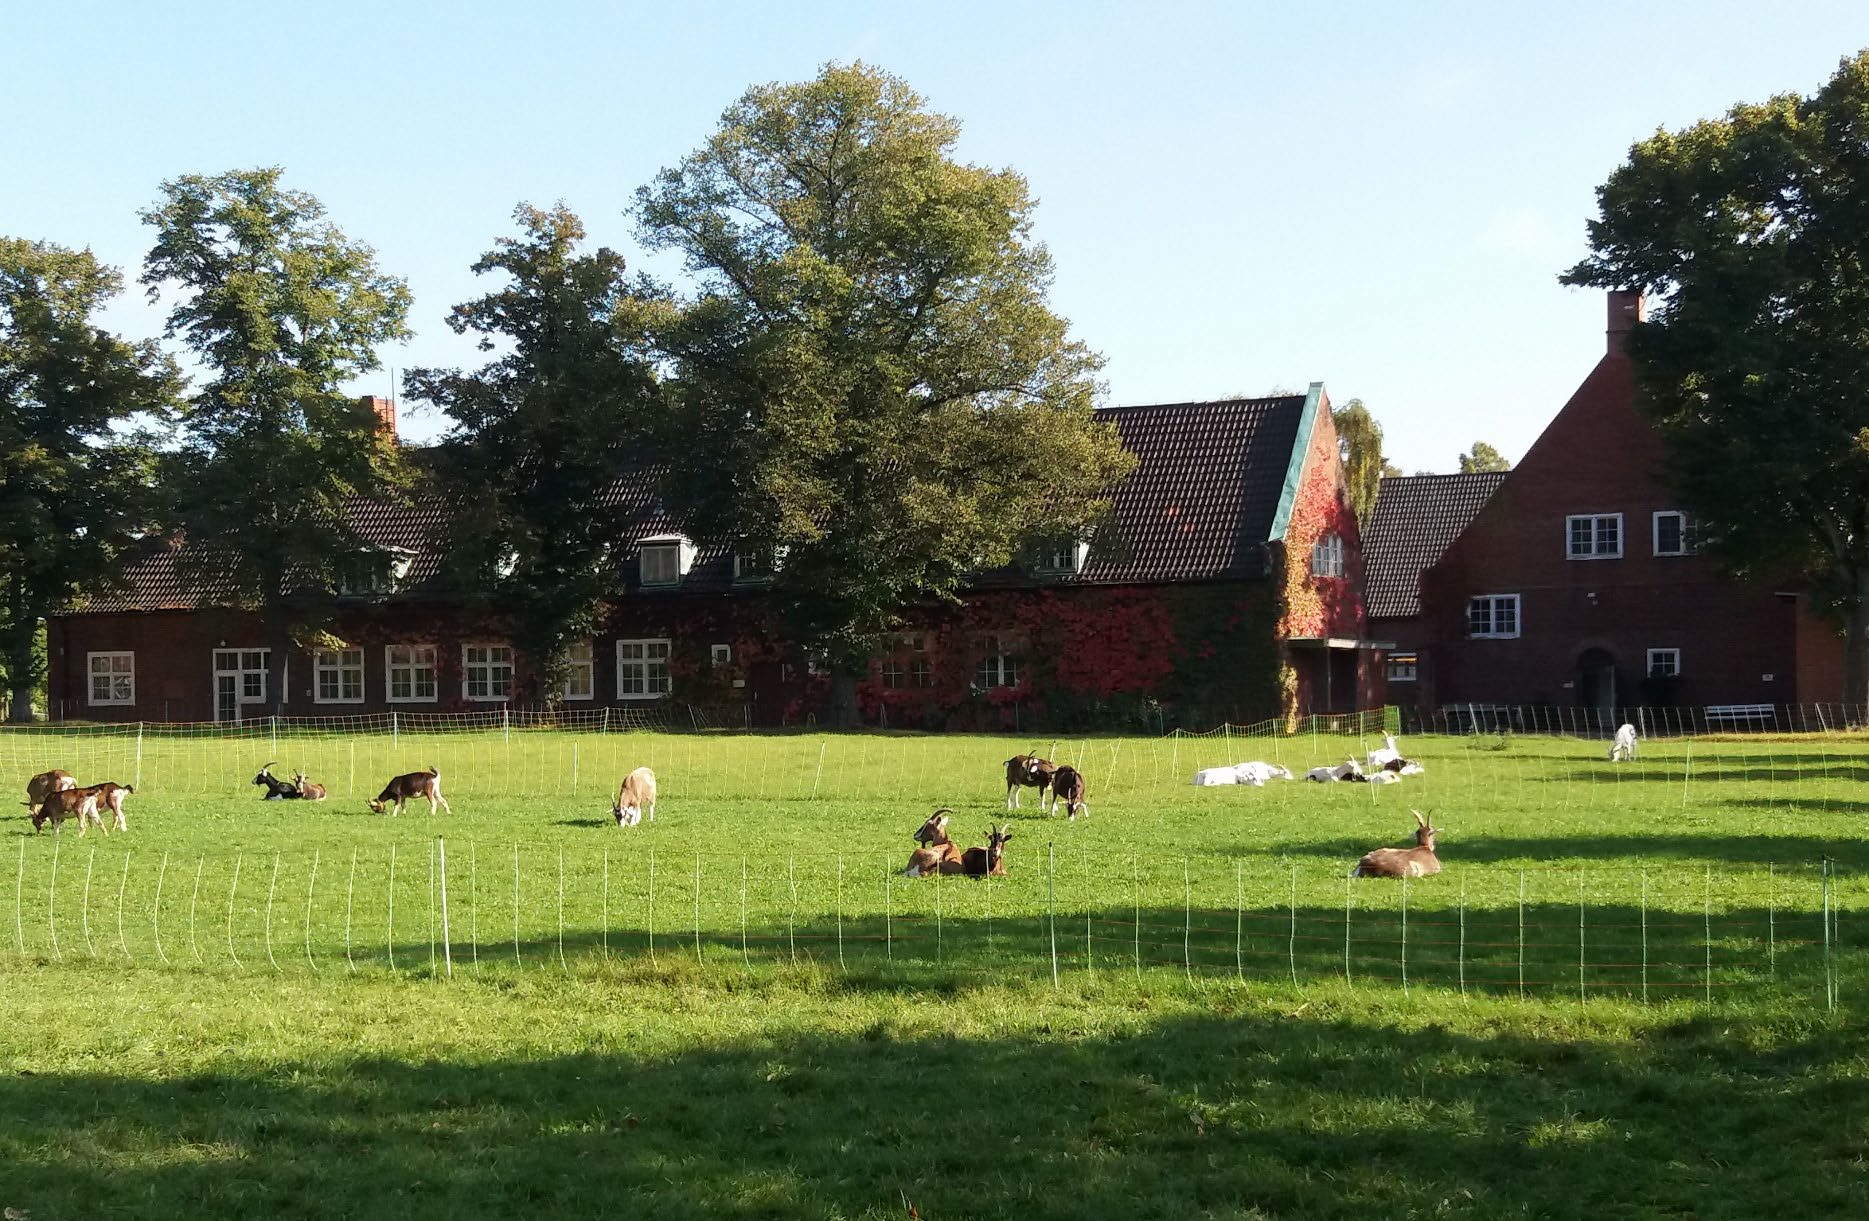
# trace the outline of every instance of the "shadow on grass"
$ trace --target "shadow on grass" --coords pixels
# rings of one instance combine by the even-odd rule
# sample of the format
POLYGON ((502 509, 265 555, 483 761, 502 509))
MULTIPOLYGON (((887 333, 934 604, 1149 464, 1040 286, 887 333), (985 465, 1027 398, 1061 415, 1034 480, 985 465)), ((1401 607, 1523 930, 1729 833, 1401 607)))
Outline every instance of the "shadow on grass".
POLYGON ((1637 781, 1682 783, 1685 775, 1693 785, 1744 781, 1794 784, 1825 780, 1858 783, 1869 781, 1869 769, 1862 765, 1858 754, 1804 757, 1801 761, 1789 761, 1783 756, 1709 754, 1688 760, 1685 756, 1617 763, 1597 762, 1578 765, 1575 759, 1563 761, 1573 765, 1568 775, 1555 771, 1542 774, 1543 780, 1598 786, 1637 781))
POLYGON ((0 1192, 35 1217, 123 1214, 297 1217, 716 1216, 904 1217, 1056 1218, 1234 1216, 1849 1216, 1869 1209, 1865 1094, 1834 1067, 1862 1056, 1860 1037, 1839 1026, 1760 1052, 1714 1023, 1691 1021, 1612 1044, 1308 1016, 1285 1006, 1097 1030, 1066 1011, 987 1040, 906 1032, 886 1015, 849 1034, 779 1029, 677 1051, 405 1062, 348 1056, 224 1066, 149 1080, 104 1071, 0 1077, 0 1192))

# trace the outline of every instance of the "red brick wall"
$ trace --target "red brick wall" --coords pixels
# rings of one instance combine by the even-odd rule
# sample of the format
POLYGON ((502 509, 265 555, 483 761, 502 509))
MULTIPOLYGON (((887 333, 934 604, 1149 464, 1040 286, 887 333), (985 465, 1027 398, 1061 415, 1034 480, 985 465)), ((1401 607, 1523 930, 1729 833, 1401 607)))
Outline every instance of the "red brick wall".
POLYGON ((1653 555, 1652 513, 1680 507, 1660 483, 1661 440, 1639 413, 1627 358, 1607 355, 1594 369, 1467 530, 1423 578, 1423 640, 1433 651, 1432 672, 1423 674, 1424 703, 1488 702, 1575 705, 1582 699, 1578 660, 1587 649, 1604 649, 1615 661, 1620 704, 1786 703, 1827 697, 1820 647, 1803 650, 1810 663, 1801 669, 1797 602, 1723 578, 1706 557, 1653 555), (1623 556, 1618 559, 1571 560, 1566 557, 1567 515, 1623 513, 1623 556), (1520 594, 1519 639, 1468 639, 1466 616, 1469 596, 1520 594), (1646 650, 1665 647, 1682 649, 1682 677, 1672 684, 1645 685, 1646 650))
MULTIPOLYGON (((1352 507, 1328 399, 1321 395, 1282 548, 1275 550, 1282 568, 1281 586, 1285 609, 1279 632, 1283 638, 1362 640, 1366 632, 1362 598, 1363 568, 1359 526, 1352 507), (1344 543, 1344 575, 1337 578, 1312 574, 1312 548, 1325 533, 1335 533, 1344 543)), ((1295 706, 1287 711, 1299 714, 1349 711, 1374 706, 1381 696, 1366 658, 1332 659, 1331 653, 1341 651, 1297 645, 1287 649, 1287 660, 1296 675, 1295 706)))

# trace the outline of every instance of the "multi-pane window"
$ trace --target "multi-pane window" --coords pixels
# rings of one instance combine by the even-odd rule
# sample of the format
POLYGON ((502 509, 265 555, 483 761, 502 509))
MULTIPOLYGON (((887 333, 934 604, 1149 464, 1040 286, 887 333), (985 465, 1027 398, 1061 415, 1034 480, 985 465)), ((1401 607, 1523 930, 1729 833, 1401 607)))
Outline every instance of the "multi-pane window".
POLYGON ((89 686, 89 705, 133 705, 135 696, 134 653, 130 651, 109 652, 92 652, 87 655, 89 686))
POLYGON ((897 658, 888 658, 883 661, 880 668, 882 685, 887 689, 902 689, 906 684, 907 672, 903 662, 897 658))
POLYGON ((734 571, 734 580, 742 582, 755 582, 770 579, 774 571, 774 564, 770 553, 756 552, 736 552, 733 557, 734 571))
POLYGON ((503 645, 484 644, 463 646, 463 698, 473 701, 500 701, 510 698, 513 669, 511 647, 503 645))
POLYGON ((1653 514, 1653 551, 1656 556, 1677 556, 1694 554, 1697 549, 1697 541, 1691 518, 1681 511, 1661 511, 1653 514))
POLYGON ((1017 661, 1008 653, 1007 642, 997 636, 986 636, 982 640, 984 654, 976 672, 976 685, 981 688, 1013 687, 1018 685, 1019 677, 1017 661))
POLYGON ((680 546, 676 544, 643 545, 640 549, 640 582, 646 586, 673 585, 679 582, 680 574, 680 546))
POLYGON ((1517 638, 1520 634, 1520 594, 1501 594, 1476 596, 1469 600, 1468 613, 1468 635, 1474 638, 1517 638))
POLYGON ((1344 548, 1342 538, 1334 533, 1326 533, 1319 537, 1312 549, 1311 569, 1312 575, 1322 577, 1342 577, 1344 573, 1344 548))
POLYGON ((390 702, 434 702, 437 698, 436 658, 434 645, 386 645, 386 699, 390 702))
POLYGON ((585 640, 572 643, 567 649, 563 698, 570 700, 588 700, 594 698, 594 656, 592 642, 585 640))
POLYGON ((1574 515, 1566 518, 1567 544, 1567 557, 1571 559, 1596 559, 1619 558, 1623 555, 1622 534, 1623 514, 1574 515))
POLYGON ((1650 678, 1675 677, 1681 675, 1681 650, 1677 648, 1649 648, 1647 652, 1647 673, 1650 678))
POLYGON ((932 669, 930 661, 924 656, 912 657, 909 663, 909 685, 916 688, 924 689, 932 687, 932 669))
POLYGON ((619 640, 616 647, 617 663, 617 693, 621 699, 652 699, 667 696, 672 687, 669 667, 670 641, 666 639, 619 640))
POLYGON ((364 657, 362 649, 348 649, 332 650, 319 649, 313 653, 314 701, 321 704, 342 703, 361 703, 364 698, 364 657))
MULTIPOLYGON (((218 721, 240 721, 243 706, 266 704, 268 696, 268 670, 270 649, 215 649, 212 654, 215 686, 215 716, 218 721)), ((284 684, 284 691, 290 691, 289 678, 284 684)))
POLYGON ((1391 682, 1413 682, 1418 680, 1418 655, 1414 653, 1395 652, 1388 655, 1387 662, 1387 679, 1391 682))

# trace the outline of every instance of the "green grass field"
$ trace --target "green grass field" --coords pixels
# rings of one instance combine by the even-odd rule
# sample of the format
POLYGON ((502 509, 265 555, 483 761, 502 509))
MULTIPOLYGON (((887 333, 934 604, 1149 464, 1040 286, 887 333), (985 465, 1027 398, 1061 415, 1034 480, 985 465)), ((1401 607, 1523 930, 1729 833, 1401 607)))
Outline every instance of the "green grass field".
POLYGON ((1113 739, 1035 743, 1089 776, 1092 817, 1076 823, 1018 812, 1006 879, 901 879, 912 830, 934 805, 950 805, 963 843, 1005 818, 1000 760, 1034 743, 987 737, 511 733, 190 737, 30 730, 0 734, 0 773, 15 783, 48 766, 138 783, 127 836, 34 835, 22 816, 0 838, 0 984, 11 1019, 0 1039, 0 1205, 47 1217, 136 1214, 456 1216, 465 1211, 797 1216, 1534 1216, 1862 1215, 1869 1204, 1869 1097, 1859 1019, 1869 988, 1863 812, 1869 741, 1836 737, 1645 742, 1639 761, 1611 766, 1598 743, 1543 738, 1406 740, 1428 771, 1401 784, 1192 789, 1195 768, 1262 757, 1297 770, 1362 752, 1363 742, 1333 737, 1113 739), (1344 877, 1360 852, 1408 840, 1413 806, 1442 827, 1443 874, 1407 884, 1344 877), (453 814, 375 817, 363 805, 391 773, 439 764, 453 814), (606 814, 617 777, 639 763, 655 767, 662 789, 657 822, 619 831, 606 814), (260 802, 251 775, 275 758, 331 786, 324 804, 260 802))

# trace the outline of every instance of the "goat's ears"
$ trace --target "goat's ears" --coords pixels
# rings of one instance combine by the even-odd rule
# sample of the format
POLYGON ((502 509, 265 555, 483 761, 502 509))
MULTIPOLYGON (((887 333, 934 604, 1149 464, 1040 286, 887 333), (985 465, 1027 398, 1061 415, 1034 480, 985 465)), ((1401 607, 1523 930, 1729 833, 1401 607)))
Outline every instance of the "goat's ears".
POLYGON ((1419 810, 1410 810, 1420 827, 1425 828, 1428 826, 1428 822, 1419 810))

